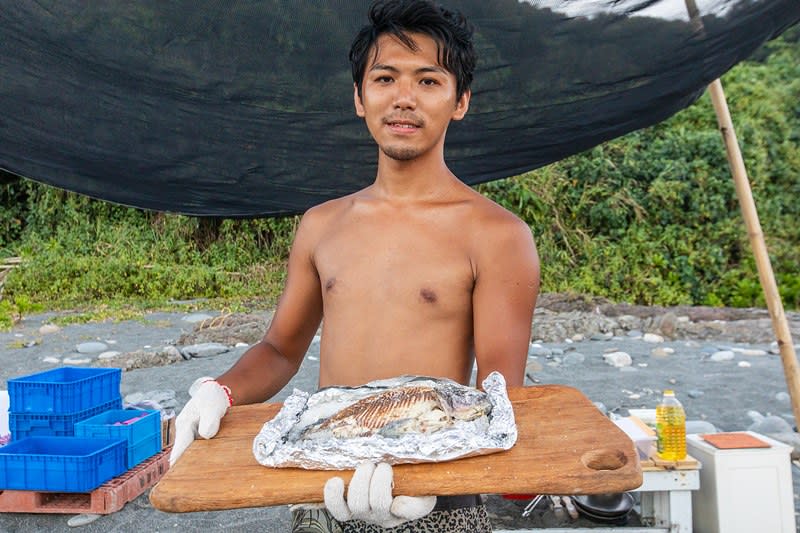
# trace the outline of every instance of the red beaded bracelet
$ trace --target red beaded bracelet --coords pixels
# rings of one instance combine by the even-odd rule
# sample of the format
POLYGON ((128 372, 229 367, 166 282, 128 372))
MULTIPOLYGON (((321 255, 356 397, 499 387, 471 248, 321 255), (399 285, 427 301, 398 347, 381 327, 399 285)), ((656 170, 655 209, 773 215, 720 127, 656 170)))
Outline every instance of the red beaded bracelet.
POLYGON ((229 405, 229 407, 233 405, 234 402, 231 390, 227 385, 220 384, 220 383, 213 379, 209 379, 202 382, 204 383, 209 382, 213 382, 223 389, 227 397, 229 405))

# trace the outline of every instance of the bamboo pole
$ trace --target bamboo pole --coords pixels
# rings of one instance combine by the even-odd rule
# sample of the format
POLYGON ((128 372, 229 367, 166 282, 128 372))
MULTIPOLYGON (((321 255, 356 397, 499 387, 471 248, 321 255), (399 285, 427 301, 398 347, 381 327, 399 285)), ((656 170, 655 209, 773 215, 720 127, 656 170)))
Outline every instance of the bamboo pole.
POLYGON ((800 372, 790 330, 772 268, 744 163, 721 82, 718 78, 712 82, 708 88, 726 150, 729 163, 734 181, 736 192, 742 212, 751 246, 754 254, 761 284, 779 348, 796 427, 800 421, 800 372))
MULTIPOLYGON (((755 259, 760 281, 779 348, 796 427, 800 424, 800 372, 791 334, 773 272, 743 159, 721 82, 718 78, 709 84, 708 89, 717 118, 718 124, 726 149, 728 161, 733 177, 736 192, 755 259)), ((695 0, 684 0, 692 26, 698 34, 704 35, 704 26, 695 0)))

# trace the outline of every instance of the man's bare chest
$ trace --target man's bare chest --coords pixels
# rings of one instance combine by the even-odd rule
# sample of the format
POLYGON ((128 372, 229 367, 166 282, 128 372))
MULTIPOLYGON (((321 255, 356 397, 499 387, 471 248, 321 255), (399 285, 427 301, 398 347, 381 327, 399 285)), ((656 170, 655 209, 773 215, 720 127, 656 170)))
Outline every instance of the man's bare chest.
POLYGON ((463 307, 470 300, 474 281, 474 274, 468 246, 456 235, 449 234, 442 228, 395 228, 391 230, 368 228, 344 228, 340 231, 332 231, 315 251, 314 258, 326 307, 344 305, 380 305, 386 307, 403 306, 413 313, 415 309, 447 311, 463 307))

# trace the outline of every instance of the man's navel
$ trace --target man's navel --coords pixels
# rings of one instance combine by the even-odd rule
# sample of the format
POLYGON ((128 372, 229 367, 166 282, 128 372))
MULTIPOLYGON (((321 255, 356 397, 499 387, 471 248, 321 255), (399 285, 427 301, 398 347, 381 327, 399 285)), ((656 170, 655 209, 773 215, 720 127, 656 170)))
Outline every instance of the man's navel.
POLYGON ((422 288, 419 293, 421 298, 423 302, 428 303, 434 303, 437 301, 437 297, 436 292, 428 288, 422 288))

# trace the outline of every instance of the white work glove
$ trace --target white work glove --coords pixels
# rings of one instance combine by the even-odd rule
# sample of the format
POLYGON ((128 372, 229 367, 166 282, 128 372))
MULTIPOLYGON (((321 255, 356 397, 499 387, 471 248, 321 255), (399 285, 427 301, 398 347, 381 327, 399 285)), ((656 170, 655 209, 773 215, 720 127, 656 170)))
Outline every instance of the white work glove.
POLYGON ((232 398, 229 390, 210 377, 200 377, 192 384, 189 390, 191 398, 177 417, 175 423, 175 439, 169 459, 170 467, 174 464, 192 442, 196 439, 198 435, 206 439, 214 437, 218 431, 221 419, 232 404, 232 398))
POLYGON ((387 463, 374 464, 367 462, 361 464, 356 468, 348 489, 346 503, 344 497, 344 481, 338 477, 333 477, 326 482, 324 489, 324 502, 328 510, 335 519, 341 522, 357 519, 386 528, 394 527, 408 521, 420 518, 430 513, 435 506, 436 496, 413 497, 409 496, 392 497, 393 479, 393 468, 387 463))

